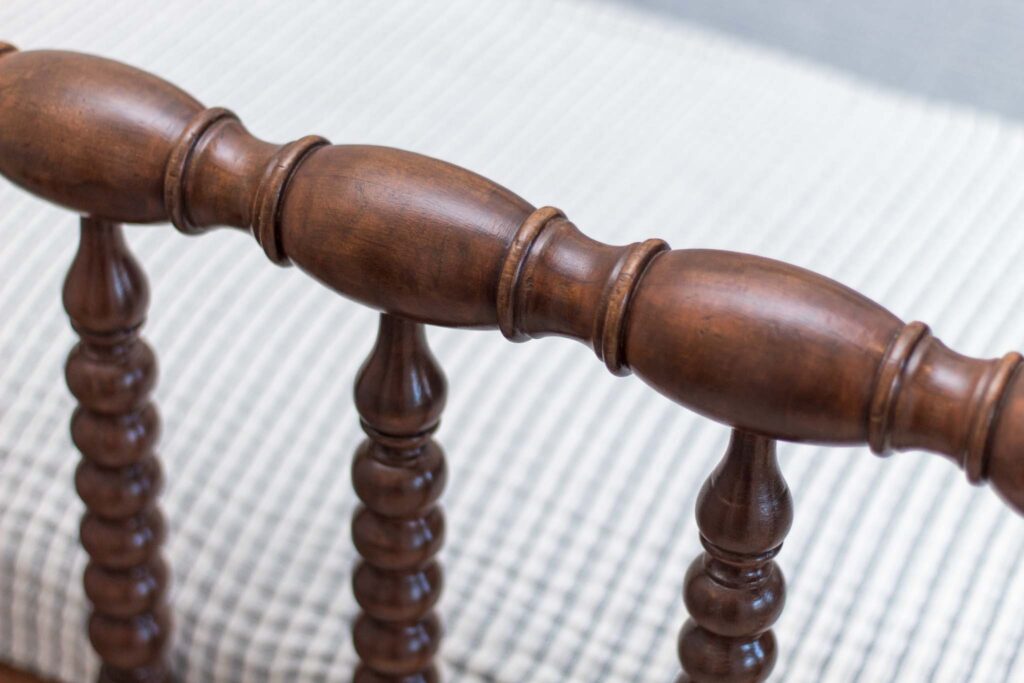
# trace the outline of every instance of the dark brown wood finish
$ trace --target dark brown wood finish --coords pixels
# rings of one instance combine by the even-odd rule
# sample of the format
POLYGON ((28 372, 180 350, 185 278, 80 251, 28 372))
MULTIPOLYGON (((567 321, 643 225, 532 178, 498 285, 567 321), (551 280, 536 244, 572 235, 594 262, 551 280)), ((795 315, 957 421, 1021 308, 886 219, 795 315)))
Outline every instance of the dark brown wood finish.
POLYGON ((433 660, 441 638, 441 625, 433 609, 442 590, 442 572, 436 556, 444 540, 444 516, 437 502, 447 481, 444 453, 432 436, 439 423, 447 392, 446 379, 428 346, 423 325, 382 313, 375 347, 357 376, 355 399, 367 437, 356 452, 352 472, 355 489, 362 503, 353 516, 353 541, 362 558, 353 575, 354 594, 363 611, 354 626, 355 647, 363 662, 355 674, 355 683, 436 683, 439 679, 433 660))
POLYGON ((81 541, 90 558, 84 577, 85 591, 93 606, 88 628, 91 641, 103 661, 101 683, 161 683, 170 680, 165 658, 171 618, 164 602, 169 573, 161 554, 165 523, 155 501, 161 485, 161 469, 153 451, 159 432, 159 417, 149 396, 157 377, 156 359, 150 347, 139 338, 139 330, 145 319, 149 296, 145 274, 127 249, 120 226, 101 219, 84 218, 81 225, 80 245, 64 284, 64 305, 81 340, 70 353, 66 367, 67 384, 79 403, 71 421, 72 439, 83 455, 75 477, 76 488, 87 508, 81 524, 81 541))
POLYGON ((793 520, 792 498, 778 466, 774 440, 735 429, 724 457, 702 488, 697 501, 697 520, 704 551, 691 565, 684 580, 683 597, 691 616, 679 634, 679 655, 684 671, 678 683, 712 683, 726 681, 734 683, 757 683, 768 678, 776 661, 776 641, 770 626, 779 618, 785 602, 785 581, 775 559, 793 520))
MULTIPOLYGON (((729 454, 701 500, 702 530, 709 552, 693 580, 724 602, 699 607, 682 640, 684 661, 694 680, 757 680, 727 667, 726 647, 767 643, 770 637, 736 599, 743 580, 749 595, 770 592, 777 573, 767 554, 775 552, 790 518, 788 497, 763 506, 759 486, 783 496, 784 484, 767 452, 772 439, 837 444, 869 444, 877 454, 917 448, 942 454, 964 469, 970 482, 990 481, 1009 506, 1024 513, 1024 382, 1019 353, 985 361, 957 354, 933 337, 923 323, 907 323, 844 285, 794 266, 750 255, 698 249, 672 250, 659 239, 617 247, 591 240, 557 209, 537 207, 481 176, 440 161, 400 150, 354 145, 333 146, 315 135, 281 146, 256 139, 227 109, 206 109, 188 94, 144 72, 101 58, 58 51, 19 52, 3 43, 0 47, 0 174, 39 196, 83 214, 103 217, 90 223, 170 221, 186 235, 225 225, 251 232, 272 263, 297 266, 331 289, 385 313, 377 348, 361 377, 357 397, 370 438, 357 459, 356 484, 367 507, 356 516, 356 541, 367 562, 356 574, 356 589, 366 613, 355 629, 365 680, 432 679, 426 654, 436 647, 436 622, 427 607, 436 597, 432 560, 440 517, 432 505, 442 481, 428 441, 443 394, 440 383, 429 408, 394 377, 437 377, 418 324, 497 329, 513 341, 558 334, 587 344, 614 374, 632 373, 680 404, 738 430, 729 454), (427 583, 432 589, 406 605, 400 576, 427 583), (720 609, 736 609, 733 631, 723 635, 720 609), (421 542, 423 564, 395 545, 421 542), (401 472, 426 489, 395 490, 401 472), (715 500, 745 500, 728 509, 715 500), (416 642, 418 655, 401 653, 416 642)), ((83 328, 98 339, 108 328, 83 328)), ((82 275, 83 287, 102 287, 82 275)))
POLYGON ((875 450, 922 449, 942 453, 968 471, 970 481, 990 481, 1015 510, 1024 511, 1024 390, 1016 352, 1000 360, 974 360, 951 351, 916 324, 907 326, 888 311, 843 285, 796 267, 755 256, 711 250, 669 250, 658 239, 619 248, 590 240, 554 208, 535 209, 510 191, 469 171, 416 154, 380 147, 328 145, 322 138, 308 137, 281 147, 255 139, 226 109, 205 109, 184 92, 143 72, 102 58, 57 51, 7 52, 0 61, 0 172, 21 187, 74 210, 119 221, 146 222, 168 220, 190 235, 221 224, 251 231, 274 263, 295 264, 332 289, 382 311, 429 324, 500 329, 510 340, 561 334, 588 344, 616 374, 632 371, 671 399, 725 424, 779 439, 834 444, 870 443, 875 450))

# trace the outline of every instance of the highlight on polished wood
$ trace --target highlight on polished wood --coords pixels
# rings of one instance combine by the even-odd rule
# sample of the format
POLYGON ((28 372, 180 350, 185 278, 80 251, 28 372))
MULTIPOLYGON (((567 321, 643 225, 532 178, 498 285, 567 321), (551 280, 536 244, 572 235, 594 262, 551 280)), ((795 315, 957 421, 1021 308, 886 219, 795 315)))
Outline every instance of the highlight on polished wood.
POLYGON ((697 520, 704 552, 693 561, 685 577, 683 592, 685 604, 691 616, 679 634, 679 655, 684 671, 678 682, 729 681, 739 683, 758 683, 769 678, 777 657, 777 643, 771 628, 782 612, 785 600, 785 581, 775 560, 793 520, 792 498, 777 462, 775 441, 735 429, 725 455, 700 491, 697 503, 697 520))
POLYGON ((354 683, 371 683, 388 680, 428 683, 439 681, 437 668, 433 663, 441 638, 441 624, 434 610, 442 589, 442 571, 436 557, 444 539, 444 516, 437 503, 447 479, 444 453, 433 437, 446 399, 447 382, 434 356, 428 348, 424 325, 382 314, 375 346, 358 374, 354 398, 367 436, 356 452, 352 467, 353 483, 362 504, 356 511, 352 523, 353 540, 361 558, 353 574, 354 593, 362 611, 354 626, 355 648, 362 662, 355 675, 354 683))
POLYGON ((205 107, 187 93, 145 72, 102 58, 62 51, 18 51, 4 43, 0 58, 0 173, 29 192, 85 216, 95 265, 74 270, 68 309, 83 340, 82 358, 69 361, 69 384, 82 404, 76 441, 83 450, 87 516, 82 539, 105 588, 94 590, 93 641, 115 680, 161 680, 168 620, 159 604, 165 580, 156 558, 162 526, 152 501, 158 478, 150 447, 157 429, 145 399, 153 376, 152 355, 134 336, 145 308, 137 276, 125 269, 128 287, 102 268, 127 268, 115 223, 170 223, 192 237, 220 225, 247 231, 274 265, 294 265, 322 285, 382 313, 377 345, 359 377, 355 396, 368 437, 357 454, 352 476, 363 505, 353 523, 353 537, 364 561, 354 573, 355 590, 364 612, 354 629, 362 681, 432 680, 440 627, 433 611, 442 576, 436 558, 444 520, 435 504, 444 480, 444 459, 432 438, 444 399, 444 378, 426 346, 423 324, 499 331, 513 342, 554 335, 577 339, 616 375, 632 374, 677 403, 734 430, 732 445, 702 492, 697 512, 706 553, 690 568, 685 595, 692 617, 679 640, 682 665, 693 681, 764 680, 776 655, 770 627, 782 605, 782 575, 773 559, 791 522, 792 503, 774 458, 775 441, 868 446, 881 455, 909 449, 937 453, 963 469, 970 483, 988 482, 1012 509, 1024 514, 1024 384, 1018 352, 995 359, 973 359, 946 347, 922 322, 907 323, 850 288, 801 268, 753 255, 703 249, 673 249, 657 238, 617 247, 590 239, 559 208, 535 207, 507 188, 462 168, 407 151, 363 145, 333 145, 315 134, 283 145, 257 139, 228 109, 205 107), (146 571, 146 597, 128 600, 111 572, 146 571), (137 418, 142 431, 121 431, 93 414, 137 418), (131 647, 112 652, 114 633, 131 647), (130 523, 143 531, 129 540, 123 532, 130 523), (151 620, 144 640, 138 619, 151 620), (735 653, 759 651, 749 662, 735 653))

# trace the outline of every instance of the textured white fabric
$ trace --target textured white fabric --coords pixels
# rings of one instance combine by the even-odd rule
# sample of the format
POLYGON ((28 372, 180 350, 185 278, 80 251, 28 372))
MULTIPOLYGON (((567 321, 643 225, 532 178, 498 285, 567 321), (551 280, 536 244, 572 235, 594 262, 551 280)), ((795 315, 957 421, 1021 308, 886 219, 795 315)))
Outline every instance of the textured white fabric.
MULTIPOLYGON (((926 319, 940 337, 964 352, 989 356, 1024 346, 1024 182, 1024 128, 964 110, 881 92, 816 68, 623 6, 584 2, 169 2, 41 3, 7 0, 0 4, 0 37, 26 49, 52 46, 101 53, 168 77, 208 104, 233 107, 258 136, 283 142, 315 131, 337 142, 379 143, 419 151, 467 166, 509 186, 538 205, 556 204, 593 236, 617 244, 660 235, 675 245, 727 248, 781 258, 851 284, 906 319, 926 319)), ((297 271, 272 268, 252 239, 229 230, 188 240, 165 226, 130 229, 130 239, 150 276, 154 297, 146 333, 161 359, 162 444, 177 626, 173 663, 185 681, 347 681, 355 657, 347 631, 352 617, 349 458, 361 437, 351 399, 353 375, 373 340, 374 314, 327 292, 297 271)), ((685 617, 679 593, 683 572, 698 549, 693 498, 726 443, 727 430, 675 406, 633 379, 612 379, 589 351, 563 339, 509 345, 496 333, 431 330, 430 337, 451 382, 450 401, 439 436, 450 458, 444 664, 448 680, 471 682, 621 681, 670 682, 676 671, 675 634, 685 617)), ((789 580, 789 602, 779 625, 779 681, 1018 681, 1024 679, 1024 523, 938 457, 904 453, 882 462, 865 450, 781 445, 781 459, 796 500, 796 522, 779 560, 789 580)), ((97 668, 82 631, 86 607, 79 579, 85 560, 75 540, 81 507, 70 484, 77 457, 65 427, 73 404, 63 384, 62 362, 73 341, 58 297, 76 237, 74 217, 0 183, 0 658, 69 681, 88 681, 97 668)))

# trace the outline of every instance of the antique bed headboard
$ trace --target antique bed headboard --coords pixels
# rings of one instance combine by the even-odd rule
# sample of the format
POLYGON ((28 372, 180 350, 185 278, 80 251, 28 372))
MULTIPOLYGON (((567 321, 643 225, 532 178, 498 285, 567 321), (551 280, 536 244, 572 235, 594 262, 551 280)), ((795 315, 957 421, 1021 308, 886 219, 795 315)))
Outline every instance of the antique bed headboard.
POLYGON ((355 398, 367 436, 353 462, 353 482, 363 504, 353 517, 353 539, 362 559, 352 578, 363 613, 353 627, 361 681, 433 681, 441 627, 434 610, 443 581, 436 556, 444 537, 444 518, 437 504, 446 478, 443 452, 433 438, 445 402, 446 380, 425 339, 424 324, 498 330, 512 342, 556 334, 581 341, 616 375, 634 374, 674 401, 734 429, 730 446, 700 494, 696 513, 705 551, 685 576, 684 597, 691 616, 678 638, 684 681, 762 681, 776 660, 772 625, 784 607, 784 581, 774 561, 792 521, 792 501, 775 459, 775 440, 842 445, 867 443, 879 455, 910 448, 942 454, 962 468, 972 484, 988 481, 1014 510, 1024 513, 1024 393, 1018 352, 991 361, 969 358, 948 349, 919 321, 907 324, 853 290, 801 268, 747 254, 697 249, 672 250, 660 239, 613 247, 587 238, 559 209, 535 207, 503 187, 454 165, 391 148, 332 144, 314 135, 280 146, 252 137, 232 111, 205 108, 183 91, 149 74, 109 60, 68 52, 19 50, 0 42, 0 173, 28 191, 82 215, 79 247, 64 287, 64 304, 81 341, 68 356, 66 380, 79 405, 71 420, 72 438, 83 454, 75 484, 87 508, 80 536, 90 559, 83 581, 94 607, 88 633, 104 664, 103 681, 168 681, 166 650, 172 627, 164 594, 169 571, 160 554, 165 525, 155 503, 162 473, 154 454, 160 419, 148 396, 156 380, 156 356, 139 336, 148 305, 147 279, 123 240, 121 224, 167 222, 191 236, 221 225, 249 231, 274 265, 294 265, 327 287, 381 312, 377 342, 357 378, 355 398))

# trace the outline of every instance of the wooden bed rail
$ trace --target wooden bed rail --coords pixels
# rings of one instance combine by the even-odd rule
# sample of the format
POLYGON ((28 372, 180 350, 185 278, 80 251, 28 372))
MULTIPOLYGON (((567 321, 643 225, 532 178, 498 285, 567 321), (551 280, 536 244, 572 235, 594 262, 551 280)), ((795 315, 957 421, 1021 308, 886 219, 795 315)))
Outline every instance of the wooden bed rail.
MULTIPOLYGON (((735 429, 733 444, 701 497, 701 531, 708 553, 687 579, 687 603, 700 625, 684 628, 680 650, 691 680, 763 680, 774 661, 774 644, 761 646, 764 661, 741 678, 743 647, 764 635, 781 608, 782 580, 771 561, 788 528, 792 505, 774 460, 774 440, 869 445, 878 455, 912 448, 942 454, 964 469, 970 482, 990 481, 1011 508, 1024 513, 1024 384, 1019 353, 982 361, 947 349, 922 323, 905 324, 885 309, 843 285, 800 268, 756 256, 700 249, 671 250, 661 239, 614 247, 587 238, 557 208, 535 208, 512 192, 472 172, 417 154, 381 147, 331 144, 313 135, 281 146, 258 140, 227 109, 206 109, 188 94, 147 73, 98 57, 59 51, 20 51, 0 43, 0 173, 33 194, 85 215, 98 224, 170 222, 189 235, 222 225, 250 231, 272 263, 297 266, 330 289, 385 313, 373 367, 390 361, 390 372, 415 374, 428 356, 420 324, 498 329, 512 341, 559 334, 589 345, 613 374, 634 374, 678 403, 735 429), (723 521, 723 501, 739 501, 760 513, 723 521), (729 595, 748 603, 734 605, 729 625, 714 610, 729 595), (780 599, 755 601, 750 591, 780 599)), ((407 394, 372 395, 361 375, 360 406, 371 442, 393 460, 405 448, 427 475, 444 462, 423 454, 437 415, 387 428, 407 394)), ((385 503, 363 499, 380 519, 428 519, 440 485, 418 503, 390 517, 385 503)), ((419 657, 411 669, 377 667, 359 680, 434 680, 419 657)), ((421 612, 389 608, 393 642, 422 647, 396 629, 424 616, 436 597, 421 612)), ((407 567, 374 566, 374 587, 384 571, 420 572, 432 553, 407 567)), ((396 486, 394 477, 371 467, 359 473, 396 486)), ((395 496, 421 496, 419 480, 395 496)))

